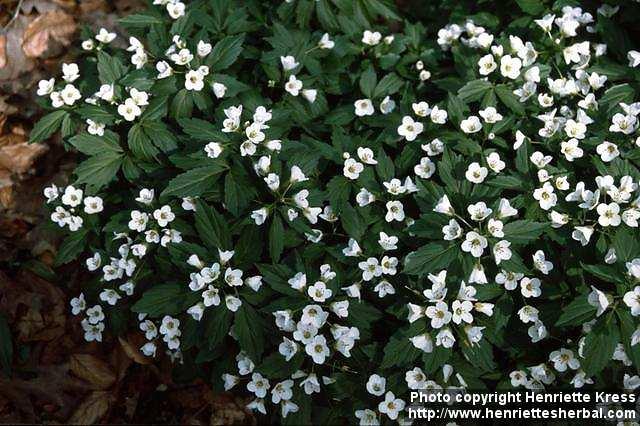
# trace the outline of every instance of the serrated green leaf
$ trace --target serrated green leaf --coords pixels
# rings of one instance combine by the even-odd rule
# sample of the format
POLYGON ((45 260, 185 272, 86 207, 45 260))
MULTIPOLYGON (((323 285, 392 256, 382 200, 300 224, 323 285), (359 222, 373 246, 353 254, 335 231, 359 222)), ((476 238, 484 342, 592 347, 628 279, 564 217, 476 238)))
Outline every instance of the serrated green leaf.
POLYGON ((192 169, 181 174, 170 180, 167 186, 161 194, 162 197, 196 197, 201 195, 206 191, 212 188, 221 173, 226 170, 226 166, 221 162, 212 160, 211 165, 192 169))

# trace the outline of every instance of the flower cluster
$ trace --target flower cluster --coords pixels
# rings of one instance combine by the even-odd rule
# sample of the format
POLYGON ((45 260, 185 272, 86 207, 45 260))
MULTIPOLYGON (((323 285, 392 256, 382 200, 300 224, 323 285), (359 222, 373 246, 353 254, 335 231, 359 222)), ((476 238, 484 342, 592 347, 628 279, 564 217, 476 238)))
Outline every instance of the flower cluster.
POLYGON ((188 9, 180 1, 153 1, 158 8, 122 19, 130 35, 124 48, 117 47, 117 34, 104 29, 82 42, 87 60, 63 65, 62 78, 40 81, 38 93, 51 111, 33 129, 32 140, 43 140, 59 131, 65 144, 83 154, 71 186, 44 189, 53 222, 70 231, 59 251, 58 265, 83 257, 96 280, 70 303, 87 341, 100 341, 127 330, 145 336, 140 353, 193 366, 213 387, 250 395, 249 409, 298 424, 406 422, 410 390, 456 393, 480 389, 544 389, 616 386, 630 390, 640 387, 640 238, 637 231, 640 214, 640 103, 636 101, 640 53, 632 47, 622 14, 640 13, 640 5, 604 6, 592 11, 558 2, 548 10, 543 2, 517 2, 529 16, 511 20, 506 11, 492 9, 447 23, 437 4, 424 4, 424 22, 388 25, 402 16, 386 2, 284 2, 278 5, 238 2, 196 2, 188 9))

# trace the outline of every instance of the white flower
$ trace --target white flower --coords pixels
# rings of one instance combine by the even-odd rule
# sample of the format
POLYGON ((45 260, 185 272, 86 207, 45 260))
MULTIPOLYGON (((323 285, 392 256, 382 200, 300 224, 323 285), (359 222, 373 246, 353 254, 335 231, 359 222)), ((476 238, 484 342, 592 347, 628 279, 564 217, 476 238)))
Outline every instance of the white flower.
POLYGON ((404 116, 401 125, 398 127, 397 131, 399 135, 404 137, 407 141, 411 141, 415 140, 417 136, 423 132, 424 127, 422 123, 414 121, 410 116, 404 116))
POLYGON ((209 43, 205 42, 202 40, 200 40, 197 45, 197 52, 198 56, 202 57, 206 57, 212 50, 212 45, 209 43))
POLYGON ((330 354, 328 346, 327 346, 325 337, 321 335, 316 335, 310 342, 305 345, 305 351, 308 355, 312 357, 313 362, 317 364, 323 364, 326 359, 330 354))
POLYGON ((636 286, 633 290, 626 293, 623 298, 624 303, 631 309, 631 313, 634 317, 640 315, 640 286, 636 286))
POLYGON ((619 215, 620 207, 617 203, 614 202, 609 204, 603 203, 599 204, 596 210, 599 215, 598 222, 602 227, 615 226, 613 227, 620 225, 621 221, 621 216, 619 215))
POLYGON ((396 105, 395 101, 388 96, 386 96, 381 102, 379 106, 379 108, 382 114, 389 114, 394 111, 396 105))
POLYGON ((565 124, 564 130, 567 136, 571 138, 584 139, 587 128, 585 124, 581 122, 576 121, 570 118, 565 124))
POLYGON ((303 87, 303 83, 299 80, 297 79, 295 75, 290 75, 289 79, 285 85, 285 90, 293 96, 298 96, 300 91, 303 87))
POLYGON ((405 403, 402 399, 396 398, 392 392, 387 392, 385 396, 385 400, 379 403, 378 408, 381 414, 385 414, 392 420, 397 420, 399 413, 405 408, 405 403))
POLYGON ((365 116, 373 115, 375 111, 372 101, 369 99, 359 99, 354 102, 355 114, 360 117, 365 116))
POLYGON ((118 113, 127 121, 134 121, 138 116, 142 114, 142 111, 132 98, 127 98, 124 103, 118 106, 118 113))
POLYGON ((519 58, 515 58, 510 55, 506 55, 501 57, 500 62, 500 71, 503 76, 515 80, 520 74, 520 70, 522 66, 522 62, 519 58))
POLYGON ((70 301, 70 304, 72 308, 72 314, 74 315, 78 315, 78 314, 86 309, 86 303, 83 292, 78 297, 74 298, 70 301))
POLYGON ((384 219, 388 222, 391 222, 395 220, 400 222, 404 220, 405 216, 403 205, 400 201, 394 200, 396 201, 388 201, 386 204, 387 212, 384 219))
POLYGON ((549 182, 545 182, 542 188, 534 190, 533 196, 539 203, 540 207, 544 210, 548 210, 555 206, 557 202, 557 196, 554 192, 554 188, 549 182))
POLYGON ((116 37, 116 33, 109 32, 106 28, 101 28, 98 33, 95 37, 95 39, 102 43, 108 44, 109 43, 113 41, 116 37))
POLYGON ((81 99, 81 94, 79 90, 75 88, 72 84, 67 84, 59 94, 60 98, 64 104, 69 105, 69 106, 74 105, 77 100, 81 99))
POLYGON ((352 180, 356 180, 364 169, 364 165, 352 158, 347 158, 344 163, 343 172, 344 176, 352 180))
POLYGON ((94 214, 103 211, 103 202, 102 198, 96 196, 96 197, 89 196, 83 200, 84 204, 84 209, 85 213, 90 214, 94 214))
POLYGON ((332 290, 327 288, 325 283, 321 281, 317 281, 314 285, 310 286, 307 290, 308 295, 316 302, 324 302, 332 296, 332 290))
POLYGON ((357 150, 357 154, 359 158, 363 163, 371 165, 374 165, 378 163, 375 159, 374 156, 373 152, 370 148, 362 147, 358 147, 357 150))
POLYGON ((609 162, 611 161, 620 155, 620 153, 616 144, 606 141, 605 141, 597 146, 596 151, 600 156, 601 160, 604 162, 609 162))
POLYGON ((359 262, 358 266, 362 271, 362 279, 365 281, 371 281, 374 277, 378 277, 382 275, 383 271, 377 259, 373 257, 369 257, 366 261, 359 262))
POLYGON ((501 160, 500 155, 496 152, 491 152, 486 158, 487 164, 491 170, 495 172, 496 173, 500 173, 506 166, 505 162, 501 160))
POLYGON ((153 202, 154 196, 155 191, 152 189, 148 189, 144 188, 140 190, 139 195, 135 200, 136 201, 143 204, 148 205, 149 205, 153 202))
POLYGON ((379 240, 378 242, 382 248, 386 251, 395 250, 397 249, 398 237, 394 236, 387 235, 386 233, 381 231, 379 234, 379 240))
POLYGON ((281 64, 284 70, 286 71, 290 71, 298 67, 299 63, 297 62, 293 56, 287 55, 289 56, 281 56, 280 58, 281 64))
POLYGON ((141 212, 137 210, 133 210, 130 214, 131 219, 128 224, 129 229, 139 232, 143 232, 146 228, 149 217, 147 213, 141 212))
POLYGON ((471 182, 477 184, 482 183, 487 176, 488 175, 488 171, 486 167, 480 166, 480 163, 474 162, 469 165, 467 170, 465 174, 466 179, 471 182))
POLYGON ((462 301, 458 300, 454 300, 452 304, 452 319, 454 323, 459 324, 464 321, 469 324, 473 322, 473 316, 470 314, 473 308, 473 304, 468 300, 462 301))
POLYGON ((324 33, 319 42, 318 41, 318 46, 322 49, 333 49, 334 45, 335 45, 334 41, 330 40, 330 37, 328 33, 324 33))
POLYGON ((554 363, 554 368, 559 372, 564 372, 569 368, 573 370, 577 370, 580 366, 580 363, 578 359, 574 357, 573 351, 563 348, 556 351, 551 352, 549 356, 549 360, 554 363))
POLYGON ((267 216, 268 218, 268 211, 265 207, 252 211, 251 217, 254 221, 256 225, 261 225, 265 223, 267 216))
POLYGON ((40 96, 45 96, 51 94, 53 91, 55 83, 55 80, 56 79, 52 78, 48 80, 40 80, 38 84, 37 95, 40 96))
POLYGON ((482 124, 477 116, 471 116, 466 119, 462 120, 460 124, 460 127, 463 132, 469 134, 479 132, 482 128, 482 124))
POLYGON ((469 231, 465 236, 465 240, 461 245, 462 250, 465 252, 471 253, 474 257, 478 258, 482 256, 484 249, 487 247, 488 243, 486 238, 474 231, 469 231))
POLYGON ((493 248, 493 252, 496 264, 499 265, 502 260, 508 260, 512 257, 512 253, 510 248, 511 244, 510 242, 505 240, 501 240, 495 244, 493 248))
POLYGON ((640 52, 638 51, 632 50, 627 53, 627 56, 629 63, 628 62, 629 67, 634 67, 634 68, 640 65, 640 52))
POLYGON ((483 110, 479 110, 479 115, 483 118, 486 123, 488 123, 492 124, 502 120, 503 116, 497 112, 496 108, 492 107, 488 107, 483 110))
POLYGON ((166 9, 170 17, 175 20, 185 15, 185 4, 179 1, 174 0, 166 4, 166 9))
POLYGON ((66 187, 61 199, 62 203, 70 207, 76 207, 82 203, 83 196, 83 192, 81 189, 77 189, 71 185, 66 187))
POLYGON ((198 70, 191 70, 186 73, 185 78, 185 89, 192 91, 201 91, 204 87, 204 75, 198 70))
POLYGON ((101 300, 107 303, 112 306, 117 304, 117 302, 121 297, 115 290, 111 289, 104 289, 99 295, 100 300, 101 300))
POLYGON ((381 396, 385 393, 386 385, 386 379, 376 374, 372 374, 369 378, 366 384, 366 388, 369 393, 375 396, 381 396))
POLYGON ((77 64, 73 63, 70 64, 64 63, 62 65, 63 78, 66 82, 71 83, 76 80, 80 77, 79 68, 77 64))
POLYGON ((270 386, 268 379, 265 378, 259 373, 256 372, 252 374, 251 381, 247 385, 247 390, 255 394, 256 397, 261 398, 265 397, 270 386))
POLYGON ((533 257, 534 267, 541 272, 546 275, 554 268, 552 262, 546 260, 544 252, 541 250, 539 250, 534 253, 533 257))
POLYGON ((445 214, 451 216, 455 214, 455 212, 446 194, 445 193, 438 201, 436 205, 433 210, 435 212, 445 214))
POLYGON ((317 95, 317 90, 313 89, 305 89, 303 90, 302 91, 302 95, 308 102, 313 103, 315 102, 317 95))
POLYGON ((373 32, 369 30, 365 30, 363 34, 362 41, 364 44, 372 46, 376 45, 380 43, 382 37, 380 33, 376 31, 377 32, 373 32))
POLYGON ((445 302, 441 301, 437 301, 435 306, 431 306, 427 307, 425 313, 427 317, 431 319, 430 323, 432 328, 437 329, 442 327, 450 322, 452 318, 452 313, 448 310, 448 306, 445 302))
POLYGON ((481 57, 478 63, 479 70, 479 74, 485 76, 491 74, 497 67, 497 65, 492 54, 488 54, 482 57, 481 57))
POLYGON ((414 166, 414 173, 418 176, 424 179, 428 179, 435 173, 436 167, 434 162, 428 157, 423 157, 418 164, 414 166))

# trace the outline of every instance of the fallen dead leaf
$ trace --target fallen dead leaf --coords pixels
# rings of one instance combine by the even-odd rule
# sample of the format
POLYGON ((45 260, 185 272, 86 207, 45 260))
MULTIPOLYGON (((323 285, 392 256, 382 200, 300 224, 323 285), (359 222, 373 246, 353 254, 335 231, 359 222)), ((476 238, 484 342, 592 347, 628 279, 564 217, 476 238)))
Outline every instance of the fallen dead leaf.
POLYGON ((108 391, 94 391, 86 397, 74 412, 67 422, 70 424, 74 424, 89 425, 97 423, 107 412, 113 400, 113 396, 108 391))
POLYGON ((93 355, 87 354, 73 354, 70 358, 70 369, 74 374, 92 384, 95 389, 106 389, 113 385, 116 380, 116 376, 108 364, 93 355))
POLYGON ((76 25, 72 16, 61 10, 44 13, 34 20, 27 26, 23 37, 22 48, 26 56, 34 58, 40 57, 50 50, 55 42, 63 46, 69 45, 76 29, 76 25))
POLYGON ((130 359, 139 364, 144 364, 142 365, 150 364, 151 360, 143 355, 136 346, 129 342, 129 338, 133 339, 133 336, 126 339, 119 337, 119 342, 124 352, 130 359))
POLYGON ((7 41, 7 37, 3 34, 1 35, 0 36, 0 68, 2 68, 6 65, 7 61, 6 48, 7 41))
POLYGON ((11 133, 0 137, 0 168, 5 168, 13 173, 20 174, 28 172, 32 167, 37 158, 38 158, 48 150, 48 146, 41 144, 29 144, 25 136, 14 133, 11 133))

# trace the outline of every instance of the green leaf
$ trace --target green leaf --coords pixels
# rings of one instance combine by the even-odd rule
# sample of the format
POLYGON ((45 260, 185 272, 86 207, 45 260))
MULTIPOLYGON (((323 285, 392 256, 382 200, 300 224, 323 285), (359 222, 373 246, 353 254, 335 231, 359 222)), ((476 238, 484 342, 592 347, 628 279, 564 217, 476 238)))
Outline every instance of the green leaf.
POLYGON ((389 340, 384 349, 384 356, 380 368, 383 369, 394 367, 403 367, 407 366, 416 359, 420 355, 421 351, 412 344, 408 337, 405 337, 402 332, 398 332, 389 340))
POLYGON ((272 220, 269 232, 269 250, 271 257, 272 262, 277 263, 279 260, 284 248, 284 229, 283 225, 282 220, 278 214, 274 214, 273 220, 272 220))
POLYGON ((626 354, 628 355, 636 369, 636 370, 640 372, 640 345, 631 345, 631 337, 636 330, 637 327, 629 311, 624 309, 618 309, 616 313, 620 321, 620 332, 623 344, 624 344, 626 354))
POLYGON ((161 24, 164 22, 159 18, 150 14, 142 13, 132 14, 118 20, 118 21, 122 26, 130 28, 142 28, 150 26, 156 24, 161 24))
POLYGON ((625 262, 631 261, 635 258, 640 257, 640 243, 636 235, 624 227, 620 227, 617 231, 612 241, 618 260, 625 262))
POLYGON ((121 77, 125 75, 126 68, 122 63, 120 59, 112 56, 100 49, 97 54, 98 62, 97 67, 100 80, 102 84, 113 84, 118 81, 121 77))
POLYGON ((349 236, 359 241, 363 236, 366 230, 366 225, 361 217, 358 213, 356 209, 347 203, 344 206, 340 216, 341 223, 344 229, 349 236))
POLYGON ((581 367, 588 377, 594 376, 602 371, 611 360, 616 347, 620 340, 620 335, 618 325, 612 313, 601 319, 586 337, 583 353, 584 358, 581 362, 581 367))
POLYGON ((87 235, 87 228, 82 228, 77 231, 73 232, 64 239, 58 250, 55 262, 55 266, 59 266, 70 262, 75 259, 84 251, 87 235))
POLYGON ((206 191, 212 189, 217 179, 219 174, 226 170, 226 166, 222 163, 213 159, 211 165, 192 169, 185 172, 177 176, 170 181, 167 186, 161 194, 161 197, 194 197, 202 195, 206 191))
POLYGON ((173 116, 177 119, 184 117, 190 117, 192 113, 193 109, 193 99, 189 91, 183 88, 176 93, 174 97, 171 105, 171 109, 173 116))
POLYGON ((212 249, 216 249, 227 250, 232 248, 231 237, 229 233, 228 224, 224 217, 214 208, 209 206, 203 200, 196 200, 195 226, 202 241, 212 249))
POLYGON ((326 188, 328 195, 329 201, 336 214, 340 214, 340 213, 348 202, 351 190, 351 186, 345 177, 340 175, 336 175, 327 184, 326 188))
POLYGON ((259 362, 263 351, 265 347, 265 340, 263 326, 263 320, 254 309, 249 304, 245 302, 239 308, 235 315, 234 330, 240 346, 247 354, 251 360, 255 363, 259 362))
POLYGON ((256 196, 256 193, 250 180, 244 173, 239 166, 228 173, 225 178, 224 192, 225 204, 225 209, 230 212, 238 218, 256 196))
POLYGON ((44 116, 36 123, 31 132, 30 135, 29 143, 33 143, 42 141, 48 138, 59 129, 64 119, 67 117, 68 113, 63 110, 56 110, 44 116))
POLYGON ((596 312, 596 308, 588 303, 588 298, 587 294, 581 294, 568 305, 562 309, 562 313, 555 324, 558 327, 573 325, 581 325, 593 318, 596 312))
POLYGON ((11 330, 5 315, 0 312, 0 366, 5 375, 9 376, 11 372, 12 363, 13 355, 13 344, 11 330))
POLYGON ((155 147, 149 138, 145 133, 141 123, 135 123, 129 130, 127 139, 129 148, 134 156, 139 159, 147 161, 154 160, 159 153, 159 150, 155 147))
POLYGON ((191 119, 184 118, 177 120, 185 133, 194 138, 201 141, 216 142, 224 142, 228 141, 227 135, 219 130, 211 123, 202 119, 192 118, 191 119))
POLYGON ((183 307, 181 301, 183 301, 185 292, 184 286, 176 283, 165 283, 152 286, 149 290, 145 291, 141 298, 131 308, 132 311, 138 313, 147 313, 151 318, 156 318, 165 315, 174 315, 180 313, 183 307))
POLYGON ((118 142, 118 135, 110 131, 106 131, 103 136, 92 135, 88 133, 81 133, 69 139, 68 142, 83 154, 90 155, 98 155, 105 152, 105 151, 113 153, 121 153, 123 152, 118 142))
POLYGON ((244 35, 238 35, 236 36, 228 36, 219 41, 213 48, 209 56, 208 61, 211 65, 211 71, 215 72, 224 70, 233 64, 239 56, 242 50, 242 44, 244 40, 244 35))
POLYGON ((616 85, 607 89, 599 100, 598 103, 600 107, 600 110, 604 110, 608 114, 621 103, 630 103, 634 101, 635 93, 633 87, 626 83, 622 84, 616 85))
POLYGON ((373 98, 382 98, 386 96, 392 95, 400 90, 404 83, 395 73, 391 73, 384 76, 377 84, 373 93, 373 98))
POLYGON ((456 244, 446 245, 442 243, 430 243, 411 253, 406 256, 405 261, 404 273, 411 275, 424 275, 436 272, 446 267, 455 260, 459 253, 459 250, 456 244))
POLYGON ((524 106, 514 94, 509 86, 504 84, 495 86, 495 91, 498 97, 502 102, 504 104, 515 113, 519 115, 523 115, 525 111, 524 106))
POLYGON ((488 91, 494 86, 489 81, 482 79, 478 79, 476 80, 470 81, 458 90, 458 96, 463 102, 467 103, 480 100, 485 94, 488 91))
POLYGON ((526 220, 519 220, 506 224, 503 229, 505 237, 504 238, 513 244, 518 245, 524 245, 539 238, 542 233, 548 226, 547 224, 535 222, 530 220, 524 219, 526 220))
POLYGON ((465 341, 461 343, 462 352, 473 366, 485 372, 494 371, 496 367, 493 357, 492 345, 486 339, 482 339, 479 343, 471 344, 465 341))
POLYGON ((369 66, 362 74, 359 81, 359 86, 362 93, 368 98, 374 98, 374 90, 376 86, 377 80, 377 76, 373 68, 373 66, 369 66))
POLYGON ((102 107, 95 105, 88 104, 79 107, 74 111, 77 113, 83 118, 92 120, 95 122, 105 124, 113 124, 116 117, 111 113, 102 107))
POLYGON ((624 282, 625 278, 620 272, 613 267, 608 265, 588 265, 581 262, 583 269, 592 275, 606 282, 614 283, 619 282, 624 282))
POLYGON ((219 345, 228 334, 233 316, 231 312, 222 303, 222 305, 210 308, 206 312, 203 320, 205 337, 208 347, 212 349, 219 345))
POLYGON ((123 155, 119 153, 110 151, 105 151, 104 153, 92 156, 78 165, 76 169, 77 180, 76 184, 86 184, 97 190, 103 187, 113 180, 122 165, 123 159, 123 155))
POLYGON ((540 0, 516 0, 516 2, 522 11, 530 15, 533 15, 537 17, 542 15, 545 10, 544 2, 540 0))

